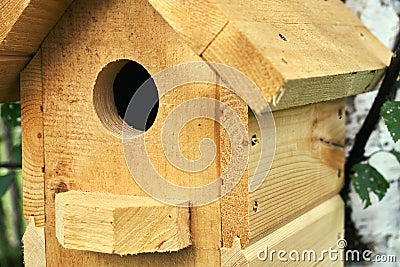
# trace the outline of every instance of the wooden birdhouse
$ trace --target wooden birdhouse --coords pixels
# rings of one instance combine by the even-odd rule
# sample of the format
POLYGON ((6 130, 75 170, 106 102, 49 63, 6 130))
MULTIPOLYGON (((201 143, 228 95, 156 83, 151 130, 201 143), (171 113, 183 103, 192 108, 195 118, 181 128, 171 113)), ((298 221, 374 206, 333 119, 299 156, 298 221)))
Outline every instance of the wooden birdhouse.
MULTIPOLYGON (((2 102, 20 99, 22 107, 23 179, 24 214, 29 224, 25 237, 25 259, 27 266, 258 266, 280 264, 276 254, 270 255, 271 250, 299 251, 299 263, 309 267, 309 261, 300 261, 303 250, 314 250, 318 257, 323 250, 338 249, 337 241, 343 237, 344 205, 338 194, 343 185, 345 97, 374 89, 388 65, 391 54, 339 0, 230 0, 181 1, 165 0, 141 0, 129 1, 107 0, 34 0, 28 1, 5 1, 1 8, 0 89, 2 102), (160 88, 187 75, 196 75, 196 71, 174 72, 154 80, 130 114, 133 122, 125 119, 131 98, 145 81, 161 72, 191 62, 214 62, 219 64, 204 64, 216 83, 200 82, 184 83, 164 94, 160 88), (190 194, 177 196, 175 191, 169 192, 177 203, 171 205, 148 193, 145 187, 152 184, 158 190, 151 174, 152 167, 165 180, 182 188, 199 187, 212 183, 221 176, 217 190, 203 190, 198 194, 222 196, 200 205, 191 205, 190 194), (229 121, 230 113, 239 118, 248 136, 241 143, 247 150, 248 160, 237 181, 222 175, 238 159, 231 155, 233 141, 229 133, 218 120, 229 121), (237 76, 219 66, 223 65, 233 69, 252 81, 272 110, 275 128, 267 127, 276 137, 270 139, 260 133, 264 127, 256 119, 265 117, 265 104, 246 86, 236 84, 234 89, 248 96, 244 99, 222 85, 235 83, 237 76), (259 166, 266 174, 255 191, 249 189, 266 142, 275 148, 272 165, 259 166), (198 171, 188 171, 171 163, 165 153, 168 148, 181 155, 179 164, 185 160, 194 165, 203 157, 210 157, 210 164, 198 171), (145 147, 129 150, 125 147, 123 125, 138 130, 145 141, 145 147), (209 112, 204 116, 182 123, 175 119, 198 111, 209 112), (192 99, 214 99, 216 104, 206 109, 199 101, 183 107, 192 99), (176 127, 164 128, 169 115, 180 108, 180 113, 171 120, 176 127), (202 145, 205 138, 215 144, 204 151, 202 145), (163 138, 176 138, 176 143, 163 142, 163 138), (151 115, 143 124, 143 113, 151 115), (126 152, 136 159, 132 163, 126 152), (147 186, 137 183, 139 177, 147 186)), ((343 261, 331 262, 327 256, 323 265, 343 266, 343 261)), ((279 255, 292 262, 296 255, 279 255)))

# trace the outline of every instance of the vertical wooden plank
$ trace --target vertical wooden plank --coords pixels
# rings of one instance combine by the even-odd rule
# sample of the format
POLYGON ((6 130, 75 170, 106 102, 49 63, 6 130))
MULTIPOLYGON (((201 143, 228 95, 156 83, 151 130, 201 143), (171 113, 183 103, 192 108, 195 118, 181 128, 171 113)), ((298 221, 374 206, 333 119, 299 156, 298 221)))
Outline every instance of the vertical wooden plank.
MULTIPOLYGON (((246 245, 249 239, 249 229, 247 204, 248 202, 248 173, 247 168, 240 180, 234 188, 221 199, 221 215, 222 247, 232 247, 234 239, 238 237, 243 248, 246 245)), ((241 120, 247 131, 248 119, 248 105, 230 90, 223 88, 219 88, 219 100, 234 110, 241 120)), ((221 175, 226 169, 229 164, 231 156, 231 143, 228 135, 225 130, 224 132, 222 127, 218 127, 219 130, 220 160, 221 167, 220 171, 221 175)), ((232 177, 228 177, 228 179, 223 181, 222 187, 229 187, 233 181, 227 180, 232 177)))
POLYGON ((27 267, 45 267, 46 265, 45 245, 45 241, 44 228, 42 227, 36 227, 34 217, 29 217, 29 223, 22 238, 23 245, 24 259, 24 265, 27 267))
POLYGON ((44 160, 43 137, 43 132, 42 79, 41 56, 40 50, 21 74, 21 115, 22 137, 22 168, 23 190, 23 209, 26 220, 32 216, 34 217, 36 227, 44 227, 45 223, 44 177, 44 160))

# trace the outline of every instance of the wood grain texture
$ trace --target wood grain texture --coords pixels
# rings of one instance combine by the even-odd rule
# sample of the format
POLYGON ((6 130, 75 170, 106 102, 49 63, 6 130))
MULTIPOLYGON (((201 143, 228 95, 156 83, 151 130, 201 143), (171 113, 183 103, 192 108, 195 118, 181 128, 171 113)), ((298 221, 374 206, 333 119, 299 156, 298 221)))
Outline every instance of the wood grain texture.
MULTIPOLYGON (((284 82, 284 78, 281 74, 265 56, 260 53, 242 32, 241 33, 233 23, 229 22, 203 53, 202 58, 208 61, 222 63, 234 68, 240 71, 259 87, 267 101, 272 102, 282 89, 284 82)), ((222 78, 226 75, 221 69, 217 69, 222 78)))
MULTIPOLYGON (((374 86, 362 86, 352 87, 354 80, 362 80, 367 73, 369 81, 375 81, 380 78, 390 59, 391 52, 380 43, 339 0, 327 1, 277 1, 273 0, 239 1, 210 0, 206 1, 151 1, 150 2, 164 18, 193 50, 205 60, 219 62, 237 68, 254 81, 269 101, 275 102, 281 100, 275 109, 280 109, 338 98, 371 90, 374 86), (342 88, 332 91, 328 88, 342 88)), ((52 0, 10 1, 4 0, 0 18, 4 23, 0 31, 0 55, 32 55, 37 49, 43 39, 72 0, 52 0)), ((1 100, 6 101, 18 99, 17 88, 13 84, 21 68, 15 68, 1 79, 4 84, 0 86, 0 91, 13 92, 14 97, 1 100)))
POLYGON ((0 55, 21 55, 26 56, 33 55, 38 49, 41 43, 72 1, 73 0, 19 0, 15 1, 3 0, 0 4, 2 8, 0 12, 1 25, 0 30, 0 55))
POLYGON ((0 15, 0 26, 1 24, 0 33, 0 39, 2 42, 11 30, 13 26, 21 15, 23 11, 26 7, 28 5, 29 1, 17 0, 2 0, 0 3, 1 10, 0 15))
MULTIPOLYGON (((248 199, 248 171, 246 169, 236 186, 221 199, 221 219, 222 247, 231 247, 235 238, 240 238, 241 246, 245 247, 249 239, 249 230, 247 205, 248 199)), ((247 129, 248 121, 248 108, 246 103, 230 90, 222 88, 219 88, 219 100, 233 109, 247 129)), ((221 165, 221 174, 225 171, 231 160, 231 143, 228 134, 220 128, 219 131, 220 156, 219 160, 221 165)), ((224 192, 226 188, 231 188, 233 181, 233 177, 229 177, 223 181, 222 190, 224 192)))
POLYGON ((44 227, 45 223, 45 198, 44 187, 45 187, 44 174, 43 121, 43 101, 42 78, 41 51, 39 51, 21 74, 21 116, 22 138, 22 170, 23 192, 23 209, 26 220, 33 216, 36 227, 44 227))
POLYGON ((9 102, 13 102, 19 100, 20 96, 19 75, 20 72, 29 61, 30 59, 29 57, 21 56, 0 56, 0 103, 9 102))
POLYGON ((189 209, 185 207, 177 207, 166 205, 156 201, 149 197, 143 197, 123 195, 116 195, 107 193, 71 191, 57 194, 55 199, 56 211, 56 228, 57 238, 64 248, 93 251, 104 253, 124 255, 151 252, 168 252, 177 251, 191 245, 189 222, 189 209))
POLYGON ((227 20, 216 6, 209 0, 198 1, 172 0, 148 0, 151 4, 175 30, 185 42, 187 42, 196 54, 201 55, 203 52, 228 22, 227 20))
MULTIPOLYGON (((249 194, 249 216, 250 238, 259 238, 272 231, 285 222, 292 219, 326 199, 339 192, 343 184, 344 144, 345 133, 344 128, 345 120, 344 116, 345 106, 344 99, 314 104, 274 112, 276 132, 276 146, 275 157, 270 171, 261 187, 249 194)), ((256 138, 257 142, 250 148, 249 171, 249 177, 253 177, 261 150, 261 143, 269 140, 262 140, 254 116, 252 114, 249 118, 249 138, 256 138)))
MULTIPOLYGON (((324 1, 315 0, 305 1, 298 0, 290 1, 262 0, 232 0, 186 1, 184 6, 173 1, 165 0, 163 1, 151 1, 155 8, 204 60, 222 63, 236 68, 253 80, 263 93, 267 100, 273 102, 276 110, 334 99, 371 90, 382 75, 390 60, 391 52, 372 35, 352 12, 340 0, 324 1), (196 16, 211 6, 212 14, 224 25, 215 35, 216 30, 212 31, 214 37, 207 36, 208 44, 204 50, 198 48, 197 44, 206 43, 198 33, 199 29, 215 26, 214 20, 208 19, 208 12, 202 17, 196 16)), ((224 73, 218 73, 223 77, 224 73)))
MULTIPOLYGON (((239 246, 232 249, 221 249, 222 259, 222 266, 236 266, 241 267, 249 266, 253 267, 270 265, 275 266, 309 266, 317 261, 321 257, 317 265, 326 266, 343 266, 343 262, 340 259, 340 254, 333 254, 339 256, 339 259, 335 261, 330 260, 327 252, 322 259, 322 254, 323 250, 329 251, 329 249, 340 251, 337 246, 337 240, 344 237, 344 206, 343 202, 339 196, 336 196, 324 202, 313 209, 292 221, 260 240, 252 244, 243 250, 239 250, 239 246), (268 256, 264 261, 258 260, 259 251, 264 250, 267 245, 268 251, 268 256), (279 261, 277 254, 278 250, 283 250, 287 252, 282 257, 288 261, 279 261), (296 254, 291 254, 296 261, 291 260, 289 254, 292 250, 296 250, 299 254, 298 259, 296 254), (308 251, 315 250, 315 259, 313 254, 310 255, 311 260, 308 260, 308 251), (273 249, 275 253, 271 255, 273 249), (303 256, 306 260, 301 260, 303 256)), ((264 252, 259 256, 264 257, 264 252)))
POLYGON ((72 0, 18 0, 14 1, 6 0, 0 1, 0 102, 14 102, 20 99, 19 93, 20 89, 19 82, 19 74, 32 57, 37 51, 42 41, 63 13, 72 0))
MULTIPOLYGON (((117 194, 146 195, 135 182, 128 170, 123 153, 122 141, 117 132, 111 132, 103 126, 94 107, 93 94, 98 74, 109 63, 121 59, 128 59, 136 61, 145 67, 151 75, 171 66, 181 63, 201 60, 185 43, 181 41, 175 32, 147 1, 92 0, 94 1, 75 1, 64 15, 43 44, 44 134, 45 159, 46 169, 45 177, 46 211, 46 249, 51 252, 46 255, 49 266, 209 266, 220 264, 221 226, 220 203, 216 201, 206 206, 191 208, 191 220, 192 246, 175 253, 148 253, 123 257, 84 251, 68 250, 59 245, 55 234, 55 193, 71 190, 107 192, 117 194)), ((162 152, 160 130, 167 115, 179 104, 194 97, 205 97, 216 98, 216 87, 200 84, 182 86, 160 99, 160 106, 155 124, 145 133, 147 153, 154 167, 168 180, 181 185, 204 184, 218 177, 218 166, 215 161, 204 171, 200 173, 188 174, 168 164, 162 152)), ((197 119, 187 124, 180 134, 181 149, 188 159, 198 159, 201 155, 198 149, 199 141, 206 137, 215 140, 215 122, 205 119, 197 119)), ((148 172, 148 169, 136 168, 144 178, 148 172)), ((176 79, 177 74, 172 74, 171 79, 176 79)))
POLYGON ((27 226, 24 234, 22 238, 23 245, 24 259, 24 266, 31 267, 46 267, 45 241, 44 227, 37 227, 35 224, 35 219, 31 216, 28 221, 29 222, 27 226))
POLYGON ((334 75, 322 76, 324 77, 309 78, 301 80, 289 80, 285 86, 279 102, 274 105, 270 105, 272 110, 279 110, 302 105, 305 103, 313 103, 332 100, 336 98, 336 96, 341 97, 359 94, 374 90, 384 74, 386 69, 367 71, 355 72, 350 74, 334 75), (302 94, 293 93, 295 94, 290 93, 298 90, 298 88, 302 88, 302 94))

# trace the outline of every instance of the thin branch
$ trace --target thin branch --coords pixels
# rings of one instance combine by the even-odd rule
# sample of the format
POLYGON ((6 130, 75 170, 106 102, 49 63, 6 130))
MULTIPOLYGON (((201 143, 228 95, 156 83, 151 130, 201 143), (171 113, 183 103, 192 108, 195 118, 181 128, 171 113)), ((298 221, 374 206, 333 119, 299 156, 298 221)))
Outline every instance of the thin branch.
POLYGON ((399 75, 400 69, 400 47, 397 47, 394 53, 387 71, 379 90, 377 95, 369 112, 362 126, 359 131, 356 135, 354 144, 348 156, 345 168, 345 172, 346 178, 349 176, 352 166, 364 160, 365 147, 370 136, 372 132, 375 128, 380 118, 380 110, 382 106, 385 102, 393 97, 393 93, 397 88, 395 86, 399 75))
POLYGON ((0 168, 16 169, 18 169, 22 168, 22 165, 19 163, 0 163, 0 168))
MULTIPOLYGON (((380 110, 383 104, 386 100, 394 98, 398 83, 397 79, 400 71, 400 46, 398 45, 391 60, 391 62, 388 68, 384 79, 380 87, 379 91, 369 112, 362 126, 357 134, 356 133, 355 141, 346 161, 345 168, 345 184, 340 194, 347 204, 349 197, 351 181, 350 176, 352 167, 365 159, 364 153, 366 144, 372 132, 375 128, 380 118, 380 110)), ((372 247, 371 243, 362 242, 358 231, 351 217, 352 211, 352 207, 348 203, 345 207, 345 237, 348 242, 348 246, 347 249, 356 249, 360 251, 364 251, 372 247)))

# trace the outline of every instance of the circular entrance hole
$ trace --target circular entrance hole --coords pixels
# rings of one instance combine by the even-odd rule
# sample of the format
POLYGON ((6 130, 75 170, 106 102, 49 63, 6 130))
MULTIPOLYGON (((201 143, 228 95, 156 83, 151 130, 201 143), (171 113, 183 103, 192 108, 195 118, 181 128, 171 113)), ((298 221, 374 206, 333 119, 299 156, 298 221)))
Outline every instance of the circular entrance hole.
POLYGON ((114 135, 121 137, 123 122, 137 130, 146 131, 152 126, 157 116, 159 104, 158 91, 153 79, 146 69, 142 65, 137 62, 129 60, 119 60, 110 63, 102 69, 97 78, 93 94, 93 101, 96 112, 102 124, 114 135))

